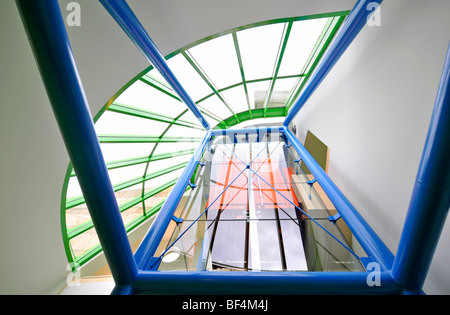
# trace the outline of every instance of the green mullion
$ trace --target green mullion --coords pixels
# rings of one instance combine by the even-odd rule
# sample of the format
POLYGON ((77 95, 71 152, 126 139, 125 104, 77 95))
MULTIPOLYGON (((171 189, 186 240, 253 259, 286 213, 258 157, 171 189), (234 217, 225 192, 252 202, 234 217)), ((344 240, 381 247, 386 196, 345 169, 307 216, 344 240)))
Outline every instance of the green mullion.
MULTIPOLYGON (((264 113, 264 108, 262 108, 254 109, 252 113, 252 119, 260 118, 275 117, 285 117, 285 111, 284 107, 273 107, 267 109, 266 113, 264 113)), ((237 124, 238 123, 236 119, 232 116, 229 116, 225 121, 229 127, 237 124)), ((248 112, 242 112, 237 114, 242 122, 250 119, 249 114, 248 112)))
POLYGON ((242 59, 239 46, 237 35, 235 30, 233 30, 232 33, 233 40, 237 57, 238 61, 243 85, 246 97, 248 107, 248 111, 250 115, 250 119, 252 119, 252 113, 251 106, 249 98, 247 85, 246 81, 245 76, 242 59))
POLYGON ((296 100, 309 78, 312 74, 335 35, 343 21, 345 20, 346 16, 340 16, 335 18, 330 18, 330 23, 327 33, 330 29, 330 32, 328 36, 324 36, 321 40, 326 39, 324 44, 322 46, 308 72, 303 81, 299 87, 296 91, 293 97, 290 97, 287 102, 285 107, 286 109, 286 115, 289 110, 295 100, 296 100))
MULTIPOLYGON (((159 144, 159 142, 154 145, 148 157, 148 161, 145 168, 143 176, 142 175, 143 180, 142 185, 141 196, 144 197, 145 189, 145 185, 147 174, 148 169, 154 153, 156 150, 159 144)), ((176 117, 175 118, 171 124, 161 133, 160 138, 163 138, 173 125, 173 123, 180 119, 188 110, 189 109, 186 109, 176 117)), ((145 200, 142 200, 142 203, 143 213, 145 216, 146 212, 145 200)))
POLYGON ((142 118, 149 119, 161 122, 178 125, 181 126, 200 130, 204 130, 200 125, 192 123, 187 121, 181 120, 176 120, 168 116, 158 114, 137 108, 123 104, 119 103, 112 103, 108 109, 108 111, 116 112, 117 113, 129 115, 142 118))
POLYGON ((171 88, 154 78, 149 75, 144 75, 139 79, 143 82, 156 89, 173 98, 181 102, 183 102, 182 101, 171 88))
MULTIPOLYGON (((312 61, 314 56, 315 55, 324 39, 333 19, 334 18, 329 18, 321 33, 306 62, 303 66, 301 73, 305 73, 305 72, 309 65, 312 61)), ((286 113, 294 100, 297 97, 300 90, 300 86, 303 79, 299 78, 293 88, 285 104, 286 109, 287 107, 286 113)), ((307 79, 308 75, 308 73, 303 80, 304 83, 307 79)))
MULTIPOLYGON (((157 213, 162 207, 166 200, 166 198, 151 208, 150 211, 135 219, 125 226, 127 234, 136 228, 145 221, 157 213)), ((96 255, 102 251, 102 248, 100 244, 98 244, 84 253, 79 257, 75 257, 77 262, 79 266, 83 265, 96 255)))
MULTIPOLYGON (((240 82, 217 90, 220 92, 222 92, 239 86, 245 84, 242 82, 240 82)), ((273 80, 273 76, 268 78, 254 79, 246 81, 246 83, 255 83, 260 82, 273 80)), ((288 79, 304 77, 306 75, 302 74, 297 75, 278 76, 277 79, 288 79)), ((207 95, 196 102, 200 103, 211 97, 215 95, 216 94, 212 93, 208 95, 207 95)))
MULTIPOLYGON (((149 156, 144 156, 140 157, 115 161, 110 162, 106 164, 108 170, 124 167, 136 165, 149 162, 149 156)), ((187 155, 194 153, 195 149, 191 149, 187 150, 179 151, 157 154, 152 156, 151 161, 155 161, 167 159, 174 157, 180 156, 187 155)), ((71 177, 76 175, 74 170, 71 170, 71 177)))
POLYGON ((199 137, 165 137, 160 139, 158 136, 151 136, 129 135, 100 135, 98 136, 100 143, 156 143, 160 142, 162 143, 185 142, 198 142, 203 139, 199 137))
MULTIPOLYGON (((181 102, 182 102, 180 98, 169 88, 160 82, 153 78, 148 75, 144 75, 144 76, 140 78, 140 80, 155 88, 173 98, 181 102)), ((202 113, 219 122, 222 120, 219 118, 214 117, 212 113, 206 112, 204 108, 200 108, 202 113)))
MULTIPOLYGON (((145 195, 134 198, 127 202, 119 206, 120 213, 129 209, 143 201, 157 194, 174 185, 178 179, 173 180, 168 182, 144 194, 145 195)), ((69 240, 95 227, 91 219, 83 224, 69 230, 67 234, 69 240)))
POLYGON ((284 54, 289 38, 293 23, 292 21, 287 24, 287 28, 285 25, 284 39, 280 43, 280 47, 278 55, 278 60, 274 70, 273 76, 268 93, 264 106, 264 117, 266 117, 267 108, 271 98, 277 78, 278 74, 283 58, 284 54))
MULTIPOLYGON (((185 167, 187 165, 187 161, 182 163, 178 164, 149 174, 144 178, 140 176, 120 183, 113 186, 114 192, 120 191, 132 186, 136 185, 155 178, 185 167)), ((80 205, 86 202, 84 196, 80 196, 69 200, 66 204, 66 210, 80 205)))
POLYGON ((197 105, 198 107, 201 111, 203 113, 207 116, 215 120, 220 123, 222 120, 223 119, 219 117, 212 113, 208 110, 198 104, 197 105))
POLYGON ((187 51, 183 51, 182 54, 190 64, 202 78, 209 87, 210 87, 214 94, 218 96, 218 97, 236 119, 238 119, 235 112, 233 110, 227 102, 218 91, 218 89, 216 88, 211 80, 204 71, 192 55, 187 51))

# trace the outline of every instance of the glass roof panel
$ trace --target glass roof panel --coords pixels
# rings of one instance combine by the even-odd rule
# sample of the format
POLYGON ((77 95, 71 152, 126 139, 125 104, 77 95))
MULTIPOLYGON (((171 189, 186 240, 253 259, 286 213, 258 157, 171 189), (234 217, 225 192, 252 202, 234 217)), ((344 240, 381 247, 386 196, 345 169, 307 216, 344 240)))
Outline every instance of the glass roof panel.
POLYGON ((148 156, 155 145, 152 143, 102 143, 100 144, 103 155, 106 162, 118 161, 119 160, 136 158, 137 157, 148 156))
POLYGON ((166 94, 142 81, 138 80, 125 90, 114 102, 136 107, 141 109, 158 113, 162 113, 167 116, 175 117, 185 110, 187 106, 180 101, 166 94))
POLYGON ((271 77, 276 63, 285 24, 284 23, 261 26, 237 32, 237 34, 246 80, 258 79, 271 77))
POLYGON ((232 115, 232 113, 226 106, 219 98, 217 95, 214 95, 201 102, 201 106, 223 119, 228 117, 232 115))
POLYGON ((222 91, 221 94, 225 99, 229 101, 236 113, 247 111, 248 109, 247 99, 243 85, 239 85, 239 86, 229 89, 222 91))
POLYGON ((253 83, 248 83, 247 86, 250 103, 252 109, 259 108, 263 108, 265 99, 267 94, 267 92, 270 86, 270 81, 266 80, 266 81, 257 82, 253 83))
POLYGON ((193 47, 189 51, 217 88, 223 88, 242 81, 237 57, 232 36, 231 34, 222 36, 193 47))
POLYGON ((100 118, 95 125, 96 132, 99 134, 134 135, 148 135, 159 136, 169 125, 166 123, 132 116, 108 111, 106 111, 100 118))
POLYGON ((322 18, 320 19, 315 19, 295 22, 292 27, 288 42, 283 57, 279 72, 279 76, 285 76, 301 74, 303 68, 327 22, 328 18, 322 18))
POLYGON ((167 61, 170 68, 176 77, 194 102, 211 93, 212 91, 211 89, 202 78, 190 64, 182 54, 178 54, 167 61))

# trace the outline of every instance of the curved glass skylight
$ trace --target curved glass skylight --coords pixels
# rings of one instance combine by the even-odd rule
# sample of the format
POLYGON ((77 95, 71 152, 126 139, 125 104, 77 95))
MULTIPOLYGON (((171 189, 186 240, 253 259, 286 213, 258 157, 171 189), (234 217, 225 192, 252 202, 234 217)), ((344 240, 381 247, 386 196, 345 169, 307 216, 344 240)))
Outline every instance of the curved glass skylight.
MULTIPOLYGON (((166 57, 168 65, 200 110, 212 128, 223 129, 238 125, 262 123, 278 118, 280 123, 296 99, 348 12, 348 11, 313 16, 290 18, 263 22, 234 29, 206 38, 181 49, 166 57)), ((203 127, 154 67, 149 67, 132 80, 113 97, 97 116, 95 126, 126 229, 130 231, 158 212, 205 133, 203 127)), ((75 174, 69 164, 63 191, 62 210, 62 225, 68 259, 81 265, 102 250, 75 174)))

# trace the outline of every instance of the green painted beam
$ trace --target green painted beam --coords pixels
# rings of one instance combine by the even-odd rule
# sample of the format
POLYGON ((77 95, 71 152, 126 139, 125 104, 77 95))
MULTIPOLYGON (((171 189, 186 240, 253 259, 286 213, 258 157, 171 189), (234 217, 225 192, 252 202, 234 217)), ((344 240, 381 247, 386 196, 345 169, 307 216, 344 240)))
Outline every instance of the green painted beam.
POLYGON ((219 98, 224 105, 231 113, 237 120, 238 118, 235 112, 234 111, 228 103, 219 92, 217 88, 212 81, 198 63, 195 59, 188 51, 185 51, 181 53, 189 63, 211 89, 215 95, 219 98))
MULTIPOLYGON (((185 155, 189 155, 194 153, 195 149, 186 150, 173 152, 157 154, 153 155, 150 159, 149 156, 138 157, 129 159, 118 160, 106 163, 108 170, 124 167, 136 165, 153 161, 157 161, 185 155)), ((74 170, 72 169, 70 176, 72 177, 76 175, 74 170)))
POLYGON ((183 102, 181 100, 171 88, 150 75, 146 74, 147 75, 142 76, 139 80, 158 90, 171 97, 181 102, 183 102))
POLYGON ((177 125, 189 128, 192 128, 200 130, 205 130, 202 126, 187 121, 181 120, 176 120, 168 116, 163 115, 155 113, 138 108, 123 104, 115 102, 115 103, 111 104, 107 111, 109 111, 127 115, 138 117, 171 124, 177 125))
MULTIPOLYGON (((165 201, 166 200, 163 200, 152 208, 148 213, 137 218, 131 222, 126 226, 126 229, 127 233, 128 233, 133 230, 148 219, 158 212, 161 208, 165 201)), ((79 266, 82 266, 91 259, 102 251, 102 248, 100 244, 98 244, 93 247, 84 253, 80 256, 75 258, 79 266)))
POLYGON ((185 142, 199 142, 203 139, 199 137, 167 137, 161 138, 157 136, 130 135, 100 135, 98 136, 100 143, 162 143, 185 142))
POLYGON ((283 58, 284 54, 289 38, 293 23, 291 20, 285 27, 285 28, 283 36, 282 41, 280 44, 280 46, 277 58, 277 62, 274 69, 272 82, 271 81, 267 97, 266 98, 264 106, 264 116, 266 116, 269 103, 272 96, 275 85, 283 58))
MULTIPOLYGON (((120 212, 123 212, 142 202, 142 201, 154 196, 159 193, 171 187, 175 184, 178 179, 173 180, 168 182, 152 190, 147 192, 142 196, 138 196, 119 206, 120 212)), ((93 222, 90 220, 72 229, 68 230, 68 240, 72 239, 81 234, 93 228, 94 227, 93 222)))
MULTIPOLYGON (((266 113, 264 113, 264 108, 254 109, 252 111, 252 118, 250 118, 250 114, 248 111, 239 113, 237 114, 239 117, 241 122, 253 119, 261 118, 278 117, 285 117, 285 108, 283 107, 274 107, 272 108, 267 108, 266 113)), ((230 127, 235 125, 239 123, 233 116, 231 116, 224 120, 227 124, 230 127)))
POLYGON ((247 103, 248 107, 248 111, 250 116, 250 119, 252 119, 252 111, 248 93, 248 90, 245 75, 243 65, 241 54, 238 40, 237 35, 235 30, 233 30, 232 35, 235 48, 236 54, 238 61, 243 85, 247 103))
MULTIPOLYGON (((146 175, 145 178, 141 176, 122 182, 113 186, 113 189, 115 192, 123 190, 127 188, 147 181, 185 167, 188 163, 186 162, 179 164, 162 169, 151 173, 146 175)), ((79 196, 74 198, 67 200, 66 206, 66 210, 70 209, 85 203, 84 196, 79 196)))

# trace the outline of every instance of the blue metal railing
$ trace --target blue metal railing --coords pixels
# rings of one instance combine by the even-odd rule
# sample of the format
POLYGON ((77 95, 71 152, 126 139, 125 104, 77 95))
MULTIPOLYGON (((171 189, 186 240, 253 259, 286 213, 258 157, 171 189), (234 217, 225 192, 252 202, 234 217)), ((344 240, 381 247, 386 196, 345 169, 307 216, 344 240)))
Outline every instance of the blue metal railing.
MULTIPOLYGON (((286 128, 364 25, 368 15, 367 4, 375 1, 359 1, 340 30, 302 94, 289 113, 282 127, 277 127, 284 135, 286 142, 293 146, 336 207, 367 253, 385 269, 380 274, 381 286, 371 287, 367 285, 367 272, 299 272, 225 273, 191 272, 174 273, 145 271, 165 231, 197 165, 213 134, 196 105, 176 79, 146 32, 124 0, 100 0, 138 47, 163 75, 207 130, 206 136, 192 158, 154 222, 137 253, 133 256, 111 184, 76 66, 57 0, 16 0, 26 30, 59 127, 82 190, 116 285, 113 293, 130 294, 138 292, 157 293, 251 293, 256 294, 341 293, 379 293, 420 292, 448 212, 450 195, 450 88, 450 48, 448 53, 438 92, 432 119, 408 214, 395 261, 392 254, 293 134, 286 128)), ((256 133, 258 129, 232 130, 236 133, 256 133)), ((226 131, 216 131, 222 134, 226 131)))

